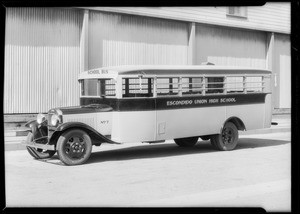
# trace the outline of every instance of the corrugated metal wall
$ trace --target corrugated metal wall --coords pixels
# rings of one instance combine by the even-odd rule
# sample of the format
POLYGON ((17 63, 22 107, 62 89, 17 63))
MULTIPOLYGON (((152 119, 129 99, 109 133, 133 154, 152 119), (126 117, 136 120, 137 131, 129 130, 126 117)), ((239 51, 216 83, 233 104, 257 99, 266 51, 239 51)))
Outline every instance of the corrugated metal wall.
POLYGON ((250 29, 283 33, 290 33, 291 18, 291 10, 290 12, 291 2, 266 2, 266 4, 262 6, 247 6, 247 18, 243 18, 230 16, 227 15, 227 7, 94 7, 89 9, 94 10, 98 10, 140 15, 144 16, 157 17, 167 19, 171 19, 192 22, 217 25, 250 29))
POLYGON ((80 36, 82 21, 82 11, 52 8, 7 8, 6 13, 5 54, 4 108, 4 113, 29 113, 46 112, 52 107, 67 106, 79 104, 79 88, 77 82, 77 78, 80 71, 80 36))
POLYGON ((136 16, 90 11, 89 34, 89 67, 90 69, 103 66, 126 65, 149 64, 165 64, 182 65, 187 64, 188 27, 187 23, 166 20, 151 18, 136 16))
MULTIPOLYGON (((95 11, 89 11, 88 36, 88 40, 84 41, 82 34, 83 11, 74 9, 50 8, 7 8, 5 42, 5 70, 4 93, 4 113, 30 113, 45 112, 54 107, 79 105, 79 89, 77 78, 80 71, 81 53, 88 59, 87 66, 90 69, 104 66, 142 64, 166 64, 181 65, 188 64, 188 50, 190 27, 188 22, 170 20, 141 16, 95 11)), ((249 31, 240 29, 201 24, 196 24, 196 41, 190 44, 195 44, 195 65, 205 61, 210 61, 218 65, 229 65, 248 66, 258 68, 266 68, 267 34, 261 31, 249 31)), ((274 72, 282 76, 284 71, 290 69, 289 59, 290 55, 290 41, 287 35, 279 35, 275 37, 275 45, 274 72)), ((282 91, 277 87, 275 93, 282 98, 276 98, 276 106, 285 107, 289 101, 285 96, 286 92, 290 97, 289 89, 283 86, 290 84, 289 78, 281 77, 280 84, 282 91)))
POLYGON ((198 24, 196 27, 196 63, 199 64, 202 62, 208 61, 218 65, 241 66, 247 66, 255 68, 266 68, 266 42, 267 40, 266 33, 262 32, 254 31, 248 31, 237 29, 223 27, 203 25, 198 24))
POLYGON ((290 37, 286 35, 282 34, 275 34, 274 55, 274 64, 273 68, 274 72, 277 76, 277 83, 276 87, 273 88, 277 96, 275 98, 275 108, 291 108, 291 46, 290 37))

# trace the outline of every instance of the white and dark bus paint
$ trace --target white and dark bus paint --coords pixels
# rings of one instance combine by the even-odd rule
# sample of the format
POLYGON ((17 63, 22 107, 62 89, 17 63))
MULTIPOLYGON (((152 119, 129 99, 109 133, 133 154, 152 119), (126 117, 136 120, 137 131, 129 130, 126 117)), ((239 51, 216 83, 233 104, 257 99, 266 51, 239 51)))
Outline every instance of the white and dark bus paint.
POLYGON ((238 140, 238 131, 267 128, 271 126, 272 111, 271 106, 271 89, 272 77, 271 72, 267 70, 235 67, 207 66, 127 66, 102 68, 85 71, 79 75, 80 91, 80 106, 52 109, 46 114, 39 114, 36 120, 27 122, 27 127, 31 128, 26 143, 29 154, 38 159, 51 157, 57 152, 60 159, 65 165, 75 165, 84 163, 90 156, 93 144, 98 146, 102 143, 157 142, 173 139, 178 146, 189 147, 195 145, 199 138, 203 140, 210 140, 213 147, 219 150, 231 150, 236 147, 238 140))

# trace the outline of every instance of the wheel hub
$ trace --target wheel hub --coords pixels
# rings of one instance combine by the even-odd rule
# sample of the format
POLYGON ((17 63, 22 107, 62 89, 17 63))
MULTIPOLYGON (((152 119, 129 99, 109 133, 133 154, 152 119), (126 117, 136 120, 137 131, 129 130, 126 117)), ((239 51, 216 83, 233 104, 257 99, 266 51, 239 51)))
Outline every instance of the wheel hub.
POLYGON ((85 142, 83 138, 79 137, 70 137, 66 144, 65 151, 65 152, 69 157, 73 159, 77 159, 82 158, 85 153, 85 142))
POLYGON ((228 128, 224 128, 223 133, 222 131, 222 135, 223 143, 225 144, 229 144, 233 142, 233 130, 232 130, 228 128))

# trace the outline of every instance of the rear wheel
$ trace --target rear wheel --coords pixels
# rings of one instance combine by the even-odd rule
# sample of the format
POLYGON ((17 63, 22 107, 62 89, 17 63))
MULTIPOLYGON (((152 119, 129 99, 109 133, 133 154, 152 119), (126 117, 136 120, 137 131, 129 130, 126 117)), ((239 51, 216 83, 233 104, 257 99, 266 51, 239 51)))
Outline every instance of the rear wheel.
MULTIPOLYGON (((26 148, 30 155, 36 159, 42 159, 51 158, 56 152, 57 151, 45 150, 37 148, 35 148, 27 146, 26 148)), ((33 135, 30 131, 27 136, 27 140, 28 142, 32 142, 33 140, 33 135)))
POLYGON ((177 145, 181 147, 192 147, 197 143, 198 139, 198 137, 188 137, 190 138, 186 138, 174 139, 174 140, 177 145))
POLYGON ((60 160, 66 165, 78 165, 82 164, 87 161, 91 154, 92 148, 92 144, 91 140, 89 136, 85 131, 78 129, 72 129, 63 133, 59 138, 57 144, 57 152, 60 160))
POLYGON ((233 123, 229 122, 227 122, 224 126, 222 130, 221 134, 213 135, 211 137, 211 143, 214 148, 218 150, 225 151, 233 150, 237 146, 238 140, 238 132, 237 128, 233 123))

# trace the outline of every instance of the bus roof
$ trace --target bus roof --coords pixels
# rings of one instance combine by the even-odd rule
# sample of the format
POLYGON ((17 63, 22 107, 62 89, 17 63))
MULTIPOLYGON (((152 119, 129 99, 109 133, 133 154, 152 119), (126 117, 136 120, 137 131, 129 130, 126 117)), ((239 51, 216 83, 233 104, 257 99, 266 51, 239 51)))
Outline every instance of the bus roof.
POLYGON ((96 78, 115 78, 119 75, 152 75, 156 76, 177 75, 189 75, 216 74, 220 74, 224 75, 229 74, 247 74, 251 75, 262 74, 271 74, 271 71, 264 69, 260 69, 247 67, 227 66, 203 65, 175 65, 137 65, 135 66, 124 66, 104 67, 90 70, 82 72, 79 76, 79 79, 96 78))

